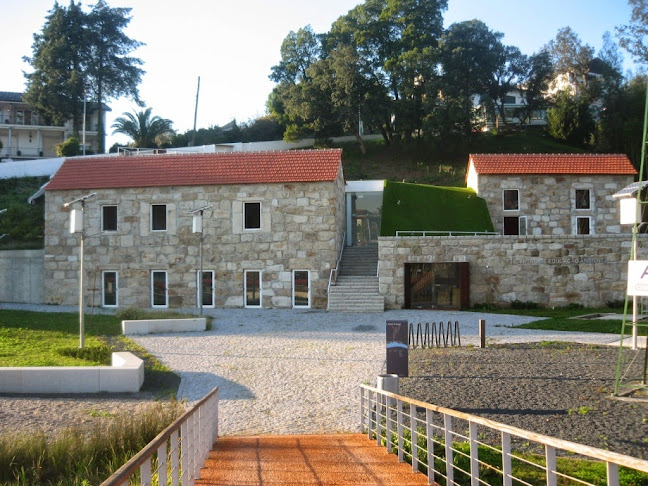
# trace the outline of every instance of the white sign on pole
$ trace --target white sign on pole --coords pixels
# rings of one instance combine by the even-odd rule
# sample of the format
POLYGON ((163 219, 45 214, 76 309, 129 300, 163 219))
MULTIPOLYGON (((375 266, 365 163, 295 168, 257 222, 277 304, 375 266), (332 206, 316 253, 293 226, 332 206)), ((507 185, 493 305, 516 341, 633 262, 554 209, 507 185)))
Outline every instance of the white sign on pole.
POLYGON ((627 294, 630 296, 648 296, 648 261, 644 260, 630 260, 628 263, 628 281, 627 294))

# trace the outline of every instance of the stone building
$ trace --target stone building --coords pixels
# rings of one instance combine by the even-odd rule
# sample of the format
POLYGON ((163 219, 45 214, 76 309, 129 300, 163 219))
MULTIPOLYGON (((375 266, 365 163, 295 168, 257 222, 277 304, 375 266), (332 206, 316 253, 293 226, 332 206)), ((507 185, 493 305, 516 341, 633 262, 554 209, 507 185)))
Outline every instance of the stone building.
POLYGON ((631 183, 637 173, 626 155, 610 154, 471 154, 469 160, 466 179, 467 187, 474 189, 477 195, 486 200, 495 230, 504 235, 518 235, 522 236, 618 234, 623 230, 619 224, 618 203, 611 195, 631 183))
MULTIPOLYGON (((326 306, 329 274, 336 264, 344 231, 344 184, 340 150, 307 150, 286 152, 248 152, 81 159, 68 159, 47 186, 45 194, 45 298, 48 303, 77 304, 80 234, 70 234, 70 214, 63 205, 86 195, 94 195, 83 202, 84 263, 87 281, 86 302, 109 307, 188 308, 198 306, 200 233, 194 233, 193 211, 202 209, 203 253, 202 303, 204 307, 321 308, 326 306)), ((67 208, 80 211, 82 202, 74 202, 67 208)))

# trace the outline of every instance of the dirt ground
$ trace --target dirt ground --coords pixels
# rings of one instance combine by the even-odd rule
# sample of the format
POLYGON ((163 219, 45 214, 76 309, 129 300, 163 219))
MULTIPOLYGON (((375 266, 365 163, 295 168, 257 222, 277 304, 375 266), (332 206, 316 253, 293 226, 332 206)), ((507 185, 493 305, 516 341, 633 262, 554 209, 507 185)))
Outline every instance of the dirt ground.
MULTIPOLYGON (((619 348, 565 343, 529 343, 525 344, 493 345, 485 349, 473 348, 442 348, 410 350, 410 378, 401 379, 401 394, 430 403, 481 416, 495 421, 531 431, 648 460, 648 399, 635 396, 631 401, 612 398, 619 348)), ((643 364, 643 352, 627 350, 623 354, 624 371, 628 363, 633 363, 627 376, 640 376, 643 364)))

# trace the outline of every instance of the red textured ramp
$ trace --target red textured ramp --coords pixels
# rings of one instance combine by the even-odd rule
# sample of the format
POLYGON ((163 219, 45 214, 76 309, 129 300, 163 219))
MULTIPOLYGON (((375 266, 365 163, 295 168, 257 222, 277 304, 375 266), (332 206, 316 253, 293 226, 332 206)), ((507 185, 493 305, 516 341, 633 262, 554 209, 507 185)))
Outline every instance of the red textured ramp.
POLYGON ((219 438, 213 448, 196 484, 206 486, 281 486, 316 485, 322 486, 351 485, 415 486, 428 484, 426 476, 420 473, 413 473, 408 463, 398 463, 397 457, 359 433, 339 435, 314 435, 227 437, 219 438))

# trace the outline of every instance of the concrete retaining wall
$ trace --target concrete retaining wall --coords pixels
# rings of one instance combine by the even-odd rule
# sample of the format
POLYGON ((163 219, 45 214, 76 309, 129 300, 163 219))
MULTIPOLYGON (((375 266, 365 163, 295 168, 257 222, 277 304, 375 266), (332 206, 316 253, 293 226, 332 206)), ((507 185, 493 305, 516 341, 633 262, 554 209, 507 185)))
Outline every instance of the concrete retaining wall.
POLYGON ((39 304, 45 303, 44 290, 44 250, 16 250, 0 251, 0 302, 39 304))
POLYGON ((206 318, 190 318, 186 319, 163 319, 141 320, 126 320, 122 321, 122 331, 124 335, 138 335, 158 333, 196 332, 206 330, 206 318))
POLYGON ((0 367, 0 393, 94 393, 107 392, 111 393, 134 392, 139 392, 144 380, 144 362, 131 353, 127 352, 112 353, 112 366, 80 367, 0 367))

